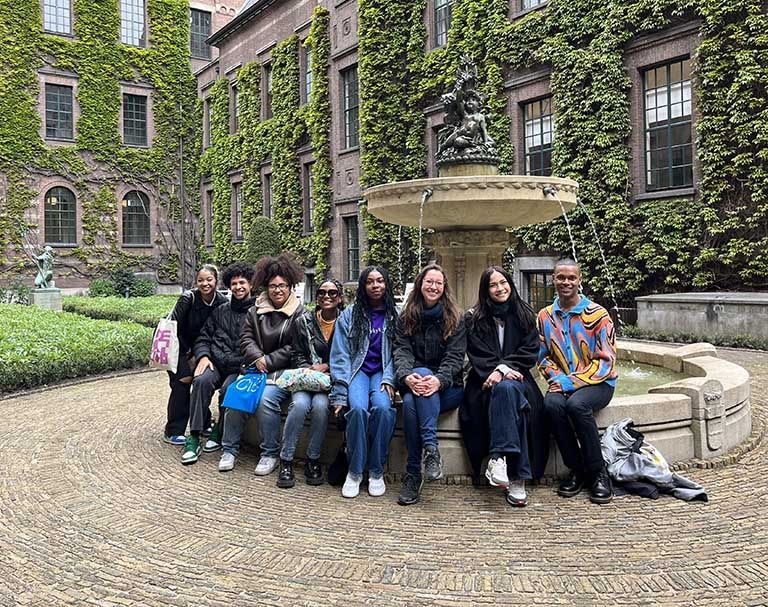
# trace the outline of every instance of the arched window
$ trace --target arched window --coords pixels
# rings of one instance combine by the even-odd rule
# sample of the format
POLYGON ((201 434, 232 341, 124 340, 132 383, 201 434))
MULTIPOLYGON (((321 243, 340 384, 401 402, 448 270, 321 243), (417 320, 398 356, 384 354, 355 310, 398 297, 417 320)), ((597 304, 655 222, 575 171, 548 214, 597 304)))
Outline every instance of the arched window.
POLYGON ((147 245, 151 244, 150 218, 150 209, 148 197, 144 194, 135 190, 126 193, 121 203, 122 209, 122 241, 124 245, 147 245))
POLYGON ((46 193, 44 203, 44 218, 45 242, 49 244, 76 244, 77 240, 76 217, 76 201, 74 193, 66 187, 53 187, 46 193))

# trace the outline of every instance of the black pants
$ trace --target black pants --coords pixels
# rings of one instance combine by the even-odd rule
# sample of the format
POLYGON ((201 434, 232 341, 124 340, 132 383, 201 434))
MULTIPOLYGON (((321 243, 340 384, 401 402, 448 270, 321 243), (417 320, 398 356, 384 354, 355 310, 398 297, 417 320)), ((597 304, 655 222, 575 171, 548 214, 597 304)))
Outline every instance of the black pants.
POLYGON ((614 388, 604 382, 591 386, 583 387, 568 395, 554 392, 547 393, 544 398, 544 406, 551 430, 566 466, 572 470, 592 477, 604 467, 598 430, 593 414, 607 405, 613 396, 614 388))
POLYGON ((189 417, 190 399, 191 381, 193 373, 190 368, 188 359, 186 355, 180 354, 178 363, 177 372, 175 374, 168 371, 169 380, 169 384, 171 391, 168 402, 167 409, 167 423, 165 427, 165 436, 181 435, 185 434, 189 417), (190 379, 190 383, 186 383, 179 381, 186 378, 190 379))
MULTIPOLYGON (((191 433, 198 434, 210 425, 212 417, 210 409, 211 400, 215 391, 220 388, 219 399, 219 408, 223 401, 225 392, 229 385, 237 379, 239 373, 226 374, 215 368, 204 371, 201 375, 194 378, 192 395, 189 410, 189 425, 191 433)), ((219 420, 223 419, 220 413, 219 420)))

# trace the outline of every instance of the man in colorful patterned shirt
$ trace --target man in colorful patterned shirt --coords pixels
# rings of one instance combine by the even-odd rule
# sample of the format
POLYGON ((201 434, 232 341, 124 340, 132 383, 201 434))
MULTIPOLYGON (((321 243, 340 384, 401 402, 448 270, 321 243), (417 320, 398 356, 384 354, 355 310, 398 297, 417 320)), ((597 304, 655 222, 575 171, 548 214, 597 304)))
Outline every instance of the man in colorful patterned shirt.
POLYGON ((581 272, 578 263, 569 259, 556 262, 553 277, 557 296, 552 304, 538 312, 537 325, 540 340, 539 368, 549 385, 544 401, 545 413, 565 464, 570 470, 570 476, 559 484, 558 495, 573 498, 587 484, 590 488, 590 500, 596 503, 608 503, 612 497, 612 488, 602 457, 600 440, 594 412, 604 408, 612 398, 617 377, 615 335, 614 326, 606 309, 580 294, 581 272))

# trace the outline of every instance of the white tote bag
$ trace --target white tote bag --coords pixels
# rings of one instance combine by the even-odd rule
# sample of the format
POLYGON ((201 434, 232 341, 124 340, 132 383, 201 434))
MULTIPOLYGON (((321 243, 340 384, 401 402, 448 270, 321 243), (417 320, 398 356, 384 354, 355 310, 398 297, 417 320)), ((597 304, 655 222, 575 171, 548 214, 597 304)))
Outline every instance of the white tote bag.
POLYGON ((175 374, 178 366, 179 348, 179 342, 177 334, 177 321, 170 319, 170 313, 169 316, 160 320, 154 333, 150 355, 149 366, 168 370, 175 374))

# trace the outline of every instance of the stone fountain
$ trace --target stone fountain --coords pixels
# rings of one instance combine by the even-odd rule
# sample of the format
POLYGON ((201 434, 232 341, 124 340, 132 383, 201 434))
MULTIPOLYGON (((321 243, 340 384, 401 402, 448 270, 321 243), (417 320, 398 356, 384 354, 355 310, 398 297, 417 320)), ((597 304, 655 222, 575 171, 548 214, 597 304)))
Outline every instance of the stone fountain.
POLYGON ((466 309, 475 302, 480 274, 490 265, 500 265, 504 251, 511 244, 508 228, 550 221, 576 206, 578 184, 571 179, 498 174, 499 157, 494 140, 488 135, 488 116, 483 112, 484 96, 476 90, 477 69, 470 59, 465 57, 458 71, 453 90, 441 97, 446 112, 445 125, 438 134, 439 145, 437 155, 438 177, 384 184, 364 190, 369 212, 383 221, 398 225, 432 229, 431 243, 454 288, 460 305, 466 309))

